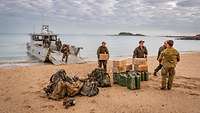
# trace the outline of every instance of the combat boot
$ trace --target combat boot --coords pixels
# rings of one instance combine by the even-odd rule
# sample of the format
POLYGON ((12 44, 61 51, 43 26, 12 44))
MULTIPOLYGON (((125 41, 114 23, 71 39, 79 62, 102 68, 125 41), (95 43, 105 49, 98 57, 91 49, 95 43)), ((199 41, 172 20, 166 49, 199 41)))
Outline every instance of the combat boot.
POLYGON ((157 72, 155 70, 153 74, 155 76, 157 76, 157 72))

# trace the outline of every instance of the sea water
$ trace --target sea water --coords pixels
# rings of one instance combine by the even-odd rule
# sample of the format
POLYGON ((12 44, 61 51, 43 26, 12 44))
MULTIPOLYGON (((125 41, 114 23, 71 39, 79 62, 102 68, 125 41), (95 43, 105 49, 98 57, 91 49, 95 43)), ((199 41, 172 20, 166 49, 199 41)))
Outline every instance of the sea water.
MULTIPOLYGON (((135 49, 138 45, 138 41, 140 40, 144 40, 145 41, 144 45, 147 47, 149 56, 156 56, 158 51, 158 48, 162 45, 165 40, 171 39, 175 41, 175 43, 174 47, 181 53, 193 51, 196 52, 200 52, 200 41, 196 40, 175 40, 175 38, 164 37, 152 36, 145 36, 147 37, 139 36, 117 36, 95 35, 59 35, 59 37, 63 42, 64 43, 74 45, 79 47, 83 47, 79 55, 86 60, 96 60, 97 58, 97 49, 101 44, 102 41, 105 41, 109 50, 110 54, 110 58, 113 59, 117 57, 131 57, 133 53, 134 47, 135 49)), ((37 60, 27 55, 26 50, 26 43, 30 41, 30 36, 27 34, 0 34, 0 64, 10 63, 15 62, 23 62, 21 63, 30 62, 37 62, 37 60)))

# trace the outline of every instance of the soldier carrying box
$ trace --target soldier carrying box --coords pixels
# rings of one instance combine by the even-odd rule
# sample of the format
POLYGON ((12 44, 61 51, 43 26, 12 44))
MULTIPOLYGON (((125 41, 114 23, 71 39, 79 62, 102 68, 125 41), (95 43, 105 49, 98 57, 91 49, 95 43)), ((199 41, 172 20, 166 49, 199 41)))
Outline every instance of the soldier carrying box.
POLYGON ((101 68, 103 64, 103 68, 105 69, 106 72, 107 70, 107 61, 109 58, 109 52, 106 46, 106 42, 102 42, 102 45, 98 48, 97 52, 98 62, 98 66, 101 68))
POLYGON ((146 47, 144 45, 144 41, 142 40, 139 41, 139 46, 136 48, 135 49, 133 53, 133 58, 134 70, 137 71, 147 71, 148 70, 147 59, 148 52, 146 47))

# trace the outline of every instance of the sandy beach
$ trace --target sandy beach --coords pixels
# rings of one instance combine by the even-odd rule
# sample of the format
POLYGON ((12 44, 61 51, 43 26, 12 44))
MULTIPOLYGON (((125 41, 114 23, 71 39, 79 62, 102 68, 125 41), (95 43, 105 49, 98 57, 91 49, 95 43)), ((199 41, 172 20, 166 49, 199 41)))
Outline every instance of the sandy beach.
MULTIPOLYGON (((67 109, 63 108, 62 101, 54 101, 43 97, 43 92, 42 90, 48 83, 50 76, 54 73, 59 69, 65 69, 67 74, 76 75, 81 77, 85 77, 97 66, 97 62, 90 62, 83 64, 73 64, 67 65, 55 66, 51 64, 38 64, 30 66, 2 67, 0 69, 0 113, 200 113, 200 72, 200 53, 189 53, 181 55, 181 62, 177 65, 175 78, 174 83, 172 90, 168 90, 164 91, 160 90, 161 77, 160 74, 156 77, 152 75, 150 76, 150 80, 142 82, 140 90, 128 90, 127 88, 112 84, 112 87, 106 88, 100 88, 100 93, 96 96, 92 97, 76 96, 76 105, 67 109)), ((149 57, 148 61, 149 65, 149 72, 152 73, 154 68, 159 64, 156 60, 156 57, 149 57)), ((112 79, 112 61, 109 61, 108 70, 112 79)))

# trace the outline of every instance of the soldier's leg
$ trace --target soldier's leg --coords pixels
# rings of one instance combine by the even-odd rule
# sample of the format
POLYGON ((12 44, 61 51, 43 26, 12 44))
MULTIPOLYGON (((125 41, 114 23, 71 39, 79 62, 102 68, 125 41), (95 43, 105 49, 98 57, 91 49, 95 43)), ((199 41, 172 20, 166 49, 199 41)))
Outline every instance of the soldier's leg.
POLYGON ((154 74, 153 75, 157 76, 157 72, 162 68, 162 64, 159 64, 154 71, 154 74))
POLYGON ((65 56, 64 52, 63 54, 62 61, 64 61, 65 56))
POLYGON ((65 59, 66 57, 65 61, 67 64, 68 58, 69 55, 66 55, 65 59))
POLYGON ((166 69, 164 68, 162 68, 161 71, 162 80, 161 83, 161 89, 166 89, 166 88, 167 74, 168 74, 166 69))
POLYGON ((162 68, 162 64, 159 64, 154 71, 157 72, 162 68))
POLYGON ((107 72, 107 61, 105 61, 107 60, 103 61, 103 67, 106 72, 107 72))
POLYGON ((169 71, 169 76, 167 88, 170 90, 172 88, 174 76, 175 74, 175 68, 171 68, 169 71))

